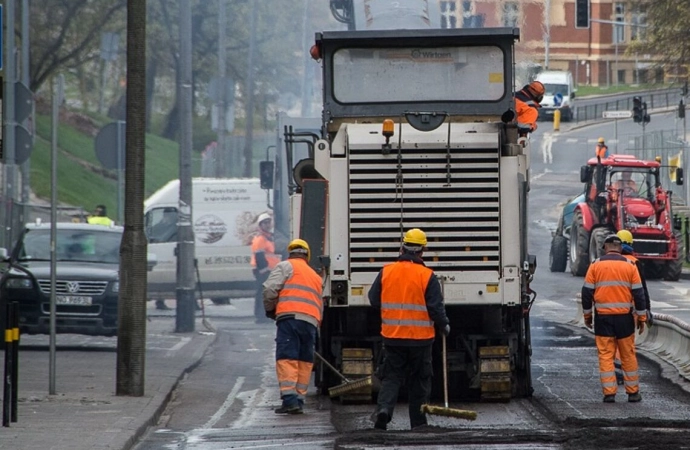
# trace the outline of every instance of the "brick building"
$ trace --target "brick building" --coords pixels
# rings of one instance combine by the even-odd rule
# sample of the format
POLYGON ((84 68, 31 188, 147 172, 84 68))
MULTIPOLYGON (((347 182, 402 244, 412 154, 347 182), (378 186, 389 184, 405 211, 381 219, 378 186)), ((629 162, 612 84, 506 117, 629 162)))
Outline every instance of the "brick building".
POLYGON ((652 67, 653 57, 645 54, 625 55, 629 43, 638 39, 644 39, 645 29, 645 14, 630 1, 606 0, 591 0, 590 27, 585 29, 575 28, 575 0, 439 0, 442 27, 451 28, 484 27, 519 27, 521 32, 521 39, 516 48, 517 59, 527 65, 532 64, 555 70, 571 70, 577 84, 600 86, 622 84, 663 83, 663 72, 652 67))

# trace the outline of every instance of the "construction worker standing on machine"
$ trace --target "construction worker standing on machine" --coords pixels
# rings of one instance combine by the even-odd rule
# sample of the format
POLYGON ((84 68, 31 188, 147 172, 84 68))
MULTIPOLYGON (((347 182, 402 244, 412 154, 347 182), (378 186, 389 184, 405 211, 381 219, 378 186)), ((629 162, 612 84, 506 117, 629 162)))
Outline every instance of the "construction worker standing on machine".
POLYGON ((255 319, 257 323, 266 323, 271 322, 265 317, 263 305, 263 284, 269 276, 270 271, 274 269, 281 260, 280 255, 276 254, 275 249, 274 237, 272 230, 272 220, 270 215, 266 213, 261 213, 258 218, 259 233, 253 238, 251 246, 252 255, 250 263, 253 269, 253 273, 255 277, 257 286, 254 309, 255 319))
POLYGON ((545 93, 545 89, 542 83, 538 81, 534 81, 529 84, 524 86, 521 90, 516 93, 514 97, 517 114, 517 121, 518 131, 521 136, 525 136, 529 133, 537 130, 538 109, 545 93))
POLYGON ((595 149, 595 154, 596 156, 599 160, 608 158, 609 154, 609 150, 605 143, 605 139, 603 137, 599 137, 595 149))
POLYGON ((442 292, 440 283, 433 271, 424 265, 422 257, 427 241, 425 233, 417 228, 405 232, 398 261, 386 266, 380 271, 368 294, 371 306, 381 310, 381 334, 383 338, 385 355, 381 379, 382 384, 378 397, 377 407, 372 416, 376 428, 385 430, 392 418, 399 391, 407 379, 410 423, 412 429, 427 423, 426 417, 420 407, 429 401, 432 379, 432 346, 435 336, 435 328, 447 336, 450 332, 449 320, 446 315, 442 292))
MULTIPOLYGON (((653 325, 653 317, 651 311, 651 303, 644 273, 644 265, 633 255, 634 251, 632 246, 633 242, 633 237, 631 232, 627 230, 619 230, 617 236, 622 240, 622 255, 635 264, 638 270, 641 280, 644 293, 646 308, 647 326, 650 327, 653 325)), ((614 360, 614 364, 616 373, 617 385, 623 385, 624 383, 623 373, 621 365, 620 354, 617 350, 614 360)))
POLYGON ((581 292, 583 313, 585 326, 591 329, 594 321, 594 334, 599 357, 600 380, 604 396, 603 403, 614 403, 617 387, 614 365, 614 356, 617 350, 620 352, 625 388, 629 402, 638 402, 642 399, 639 390, 638 365, 635 352, 635 328, 643 333, 646 319, 645 299, 641 279, 636 266, 622 255, 622 240, 616 235, 609 235, 604 242, 605 255, 597 259, 589 266, 581 292))
POLYGON ((287 250, 289 255, 288 259, 277 264, 263 285, 263 299, 266 316, 275 320, 277 325, 276 344, 276 369, 282 403, 280 407, 274 410, 276 414, 302 414, 313 365, 317 329, 321 323, 323 310, 322 291, 322 278, 309 266, 310 250, 308 243, 301 239, 294 239, 288 245, 287 250))

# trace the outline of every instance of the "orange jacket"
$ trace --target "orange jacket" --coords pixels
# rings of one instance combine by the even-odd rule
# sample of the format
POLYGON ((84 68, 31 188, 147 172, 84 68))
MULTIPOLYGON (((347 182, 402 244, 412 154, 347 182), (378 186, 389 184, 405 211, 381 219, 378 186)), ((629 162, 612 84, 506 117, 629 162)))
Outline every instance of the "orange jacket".
POLYGON ((605 145, 601 145, 601 147, 598 143, 595 147, 595 156, 601 159, 603 159, 607 158, 608 154, 608 147, 605 145))
POLYGON ((539 104, 534 101, 531 97, 522 91, 515 94, 515 101, 517 116, 517 122, 518 128, 528 129, 531 131, 535 131, 537 127, 538 112, 539 104))
POLYGON ((425 293, 433 271, 423 265, 407 261, 400 261, 384 267, 382 271, 381 284, 381 312, 382 324, 381 333, 384 338, 397 339, 427 340, 435 337, 434 323, 428 313, 425 297, 425 293))
POLYGON ((281 260, 281 256, 275 253, 275 245, 272 236, 260 233, 253 238, 251 248, 252 254, 250 263, 252 267, 256 269, 263 269, 268 268, 268 270, 272 270, 281 260), (259 259, 259 264, 257 264, 257 254, 259 253, 263 254, 259 259))
POLYGON ((618 315, 629 314, 633 305, 639 321, 646 321, 646 307, 643 288, 639 272, 636 266, 624 256, 616 252, 610 252, 591 263, 587 272, 582 290, 582 306, 585 319, 591 317, 594 309, 600 315, 618 315))
POLYGON ((308 265, 307 261, 301 258, 291 258, 286 261, 292 265, 293 273, 291 277, 286 280, 278 296, 278 303, 276 309, 276 317, 286 314, 304 314, 315 318, 320 325, 322 318, 323 305, 322 294, 322 278, 308 265))

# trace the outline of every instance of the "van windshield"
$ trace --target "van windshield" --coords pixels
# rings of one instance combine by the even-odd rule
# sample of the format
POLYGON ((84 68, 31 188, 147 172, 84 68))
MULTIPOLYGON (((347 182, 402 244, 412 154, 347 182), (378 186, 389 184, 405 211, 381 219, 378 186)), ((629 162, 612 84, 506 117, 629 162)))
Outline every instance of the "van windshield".
POLYGON ((543 83, 545 90, 545 95, 548 95, 552 96, 558 94, 565 96, 569 95, 568 92, 568 85, 564 84, 543 83))

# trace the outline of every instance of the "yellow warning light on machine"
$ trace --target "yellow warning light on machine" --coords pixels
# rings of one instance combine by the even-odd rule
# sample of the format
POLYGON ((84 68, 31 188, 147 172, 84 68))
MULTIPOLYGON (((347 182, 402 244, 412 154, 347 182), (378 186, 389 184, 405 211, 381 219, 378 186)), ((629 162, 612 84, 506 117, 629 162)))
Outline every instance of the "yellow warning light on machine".
POLYGON ((393 120, 389 119, 385 119, 383 122, 382 131, 383 136, 389 138, 393 136, 394 134, 394 124, 393 120))
POLYGON ((489 293, 498 293, 499 291, 499 286, 496 284, 492 284, 490 285, 486 285, 486 292, 489 293))

